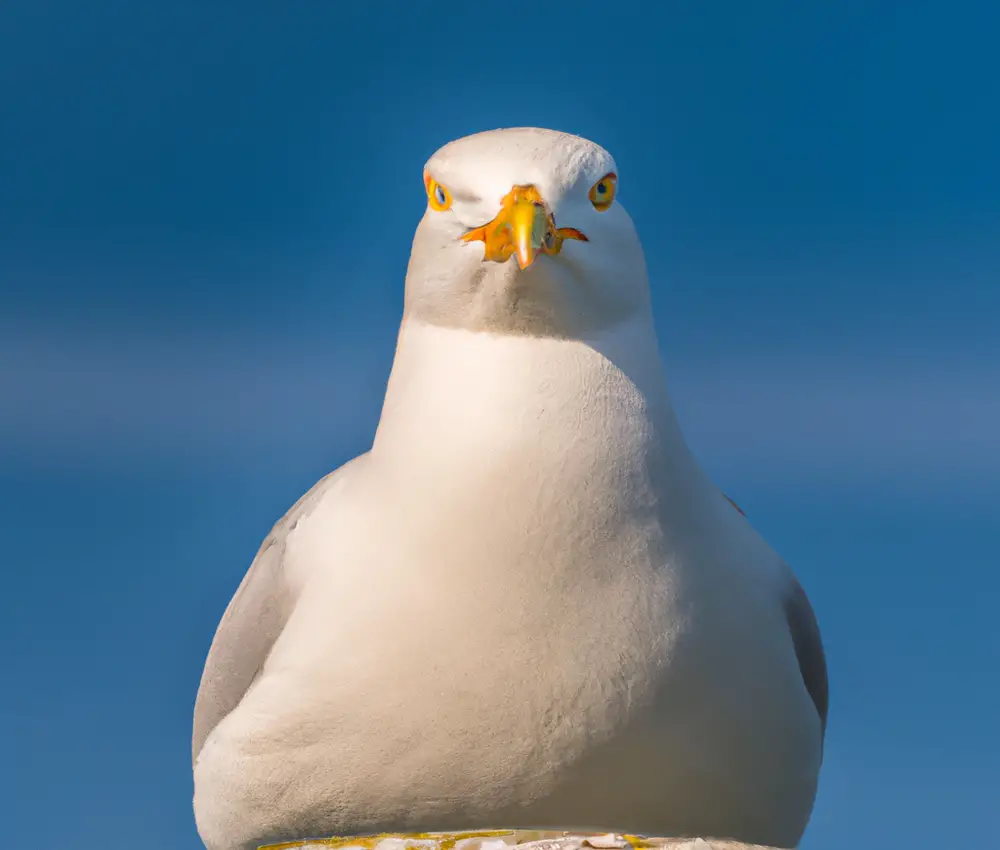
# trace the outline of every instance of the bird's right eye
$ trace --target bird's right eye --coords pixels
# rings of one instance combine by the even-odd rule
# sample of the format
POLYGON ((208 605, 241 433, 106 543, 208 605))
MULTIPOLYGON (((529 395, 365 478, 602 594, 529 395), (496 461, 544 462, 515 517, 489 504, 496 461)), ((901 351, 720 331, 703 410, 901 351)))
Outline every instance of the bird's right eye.
POLYGON ((452 205, 452 197, 447 188, 433 179, 430 175, 425 173, 424 177, 424 181, 430 207, 435 211, 440 212, 448 210, 452 205))

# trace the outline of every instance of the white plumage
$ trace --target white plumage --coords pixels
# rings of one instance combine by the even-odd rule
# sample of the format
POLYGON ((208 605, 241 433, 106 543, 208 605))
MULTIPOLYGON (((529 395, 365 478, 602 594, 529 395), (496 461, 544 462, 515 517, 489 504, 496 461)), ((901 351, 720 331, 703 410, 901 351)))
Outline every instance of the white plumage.
POLYGON ((725 837, 778 846, 796 845, 810 816, 821 761, 827 681, 818 631, 804 595, 787 567, 702 472, 688 451, 672 410, 659 360, 642 251, 631 221, 619 202, 599 213, 587 197, 592 184, 617 168, 609 154, 592 142, 552 131, 523 129, 480 134, 448 145, 428 162, 428 174, 450 191, 451 209, 429 209, 418 227, 407 277, 405 313, 381 419, 372 450, 323 480, 275 527, 227 610, 209 654, 195 711, 195 809, 200 833, 210 850, 248 850, 266 842, 318 835, 512 826, 557 827, 725 837), (462 241, 462 235, 494 218, 513 186, 536 186, 557 223, 587 234, 522 270, 516 261, 485 262, 483 243, 462 241))

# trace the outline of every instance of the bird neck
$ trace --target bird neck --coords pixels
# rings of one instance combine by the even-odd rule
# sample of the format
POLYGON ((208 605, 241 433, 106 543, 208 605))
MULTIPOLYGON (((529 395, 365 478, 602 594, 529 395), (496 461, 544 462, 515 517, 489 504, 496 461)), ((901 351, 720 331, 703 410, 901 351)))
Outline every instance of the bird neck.
POLYGON ((533 470, 536 476, 577 474, 582 485, 595 474, 613 469, 627 474, 649 468, 651 459, 673 477, 692 475, 692 461, 670 404, 651 319, 641 317, 586 340, 555 339, 477 332, 431 325, 410 318, 404 320, 373 451, 376 458, 403 455, 393 467, 446 475, 450 468, 494 474, 504 466, 533 470))

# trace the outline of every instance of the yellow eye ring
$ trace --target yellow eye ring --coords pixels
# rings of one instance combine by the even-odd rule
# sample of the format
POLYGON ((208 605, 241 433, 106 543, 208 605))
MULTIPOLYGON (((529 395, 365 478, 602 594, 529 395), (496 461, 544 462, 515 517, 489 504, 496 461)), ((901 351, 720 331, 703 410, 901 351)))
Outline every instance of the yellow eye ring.
POLYGON ((453 200, 451 195, 448 189, 425 173, 424 177, 424 181, 430 207, 437 212, 442 212, 448 210, 452 206, 453 200))
POLYGON ((612 205, 615 199, 617 188, 617 176, 613 171, 603 177, 590 189, 589 197, 595 209, 600 212, 607 211, 612 205))

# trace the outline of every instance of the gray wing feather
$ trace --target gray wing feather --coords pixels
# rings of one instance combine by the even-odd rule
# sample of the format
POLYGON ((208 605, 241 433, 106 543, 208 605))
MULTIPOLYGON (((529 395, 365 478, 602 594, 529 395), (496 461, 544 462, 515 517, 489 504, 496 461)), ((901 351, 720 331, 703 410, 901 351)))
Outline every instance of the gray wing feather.
POLYGON ((827 722, 829 695, 829 686, 826 659, 819 628, 814 612, 805 592, 796 578, 789 572, 790 585, 784 600, 784 610, 803 680, 820 718, 824 734, 827 722))
POLYGON ((195 703, 192 742, 192 758, 195 762, 205 742, 212 731, 240 702, 261 670, 275 642, 284 628, 295 602, 284 576, 284 557, 288 536, 300 519, 308 515, 322 496, 342 473, 355 463, 356 459, 324 477, 297 502, 273 528, 261 546, 252 564, 229 604, 217 628, 205 665, 195 703))

